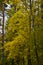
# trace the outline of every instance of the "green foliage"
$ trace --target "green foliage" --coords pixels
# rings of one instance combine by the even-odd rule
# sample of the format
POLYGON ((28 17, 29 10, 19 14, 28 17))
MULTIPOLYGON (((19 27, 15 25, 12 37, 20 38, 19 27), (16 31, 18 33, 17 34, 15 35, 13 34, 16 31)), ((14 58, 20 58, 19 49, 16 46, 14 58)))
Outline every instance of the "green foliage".
MULTIPOLYGON (((28 0, 26 1, 27 0, 10 0, 10 2, 8 3, 12 4, 13 4, 13 5, 12 9, 8 11, 8 14, 10 17, 6 24, 6 30, 5 39, 6 43, 4 45, 4 50, 5 58, 3 58, 7 61, 5 61, 5 65, 42 65, 43 63, 43 20, 41 19, 42 13, 41 11, 43 10, 41 6, 41 9, 39 5, 42 5, 42 0, 41 2, 39 1, 36 2, 36 4, 33 0, 32 3, 32 5, 30 1, 30 3, 31 5, 28 7, 27 6, 28 2, 27 4, 27 1, 29 2, 28 0), (37 11, 36 5, 37 6, 39 7, 37 11), (16 5, 16 9, 15 7, 16 5)), ((7 0, 3 2, 8 2, 8 0, 7 0)), ((2 63, 1 59, 0 62, 1 63, 2 63)), ((1 46, 0 50, 2 48, 1 46)), ((0 39, 1 41, 1 37, 0 39)), ((1 52, 0 54, 1 56, 1 52)))
POLYGON ((6 34, 7 36, 6 37, 7 37, 7 42, 9 40, 9 41, 12 41, 14 38, 20 35, 22 35, 27 38, 29 37, 28 34, 29 34, 29 31, 28 31, 29 30, 29 19, 28 19, 28 13, 27 12, 18 11, 17 13, 15 13, 13 17, 11 17, 11 19, 7 22, 6 32, 8 33, 6 34), (9 33, 10 32, 10 33, 9 33), (7 35, 8 34, 8 35, 7 35), (12 38, 12 39, 11 39, 12 38))

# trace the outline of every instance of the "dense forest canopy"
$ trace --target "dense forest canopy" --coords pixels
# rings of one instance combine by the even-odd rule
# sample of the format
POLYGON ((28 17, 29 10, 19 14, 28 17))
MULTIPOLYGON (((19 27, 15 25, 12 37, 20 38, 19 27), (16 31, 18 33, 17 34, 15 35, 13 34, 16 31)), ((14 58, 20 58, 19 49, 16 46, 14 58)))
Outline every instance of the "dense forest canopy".
MULTIPOLYGON (((6 22, 5 29, 6 33, 4 35, 3 40, 4 38, 4 43, 2 42, 0 42, 0 65, 43 65, 43 1, 41 0, 2 0, 4 1, 0 0, 0 13, 1 11, 4 16, 3 12, 4 13, 6 11, 9 17, 7 21, 6 22), (7 2, 9 5, 10 3, 11 9, 7 10, 4 9, 7 2)), ((1 35, 0 37, 0 41, 3 41, 1 35)))

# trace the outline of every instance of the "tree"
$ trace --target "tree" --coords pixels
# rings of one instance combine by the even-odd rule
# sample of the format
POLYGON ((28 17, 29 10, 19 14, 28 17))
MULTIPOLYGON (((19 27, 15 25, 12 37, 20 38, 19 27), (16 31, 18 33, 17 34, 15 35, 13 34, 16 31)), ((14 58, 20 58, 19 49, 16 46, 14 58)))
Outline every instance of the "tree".
POLYGON ((28 22, 29 20, 28 20, 28 13, 27 12, 19 11, 17 13, 15 13, 13 17, 12 16, 10 20, 8 20, 8 22, 7 22, 7 26, 6 26, 6 33, 8 33, 6 34, 7 36, 6 37, 7 37, 7 40, 12 41, 14 38, 17 37, 19 34, 24 35, 24 38, 26 36, 27 39, 28 34, 29 32, 27 32, 29 28, 29 22, 28 22), (23 13, 25 13, 23 14, 23 13), (26 17, 27 16, 27 17, 26 17), (22 19, 23 19, 23 20, 22 19), (26 21, 27 20, 27 21, 26 21), (26 21, 26 22, 25 21, 26 21), (27 29, 27 30, 26 30, 27 29), (22 30, 22 31, 21 30, 22 30), (10 33, 9 33, 10 32, 10 33), (8 34, 8 35, 7 34, 8 34), (24 34, 25 34, 25 35, 24 34), (26 35, 27 35, 27 36, 26 35), (12 38, 12 39, 11 39, 12 38))
POLYGON ((6 43, 4 44, 5 54, 5 58, 6 62, 5 60, 5 65, 7 64, 8 65, 13 65, 11 64, 16 65, 42 65, 43 63, 43 59, 42 61, 43 57, 42 59, 43 55, 42 49, 43 47, 43 21, 42 16, 43 18, 42 10, 43 12, 42 5, 43 7, 42 3, 43 5, 42 1, 38 0, 39 1, 35 0, 36 1, 32 0, 27 1, 29 0, 10 0, 9 3, 13 5, 12 6, 11 10, 8 11, 8 14, 10 17, 6 24, 6 30, 5 39, 6 43), (41 4, 41 9, 40 7, 41 4))

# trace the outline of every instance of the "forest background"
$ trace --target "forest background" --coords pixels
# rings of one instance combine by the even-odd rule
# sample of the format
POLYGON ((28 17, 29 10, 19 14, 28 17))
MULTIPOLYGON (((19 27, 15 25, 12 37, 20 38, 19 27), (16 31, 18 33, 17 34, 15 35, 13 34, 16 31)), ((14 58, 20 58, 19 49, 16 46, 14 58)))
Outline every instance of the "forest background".
MULTIPOLYGON (((4 38, 4 43, 0 43, 1 44, 0 49, 0 65, 43 65, 43 1, 41 0, 2 0, 4 1, 0 0, 0 11, 4 11, 3 10, 4 7, 2 6, 6 6, 6 2, 7 3, 11 5, 11 9, 6 11, 8 12, 7 13, 9 17, 7 22, 6 23, 5 29, 6 33, 5 32, 4 36, 3 40, 4 38)), ((0 37, 0 41, 2 41, 2 37, 0 37)))

